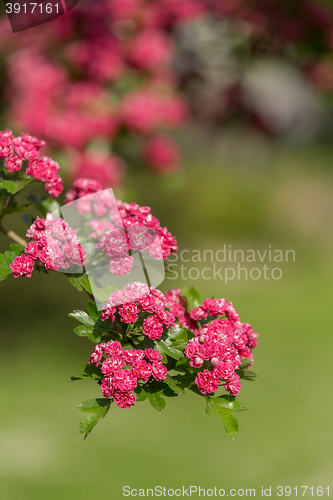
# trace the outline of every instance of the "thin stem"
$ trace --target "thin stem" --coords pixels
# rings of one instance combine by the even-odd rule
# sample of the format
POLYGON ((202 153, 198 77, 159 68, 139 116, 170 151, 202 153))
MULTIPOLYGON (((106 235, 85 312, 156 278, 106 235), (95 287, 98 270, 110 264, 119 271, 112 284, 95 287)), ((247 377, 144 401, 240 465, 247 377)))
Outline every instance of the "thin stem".
POLYGON ((139 256, 142 266, 146 280, 148 287, 151 287, 151 283, 149 277, 145 264, 143 257, 142 258, 142 254, 140 251, 138 252, 139 256))
POLYGON ((128 341, 134 348, 135 349, 137 348, 135 344, 132 339, 127 336, 125 336, 124 341, 125 339, 126 338, 128 341))
POLYGON ((2 222, 0 222, 0 231, 2 232, 9 238, 16 243, 17 243, 25 247, 27 244, 25 240, 19 236, 13 231, 4 226, 2 222))
POLYGON ((3 206, 3 210, 6 210, 7 209, 10 202, 13 197, 12 193, 11 195, 10 193, 9 195, 5 201, 3 206))

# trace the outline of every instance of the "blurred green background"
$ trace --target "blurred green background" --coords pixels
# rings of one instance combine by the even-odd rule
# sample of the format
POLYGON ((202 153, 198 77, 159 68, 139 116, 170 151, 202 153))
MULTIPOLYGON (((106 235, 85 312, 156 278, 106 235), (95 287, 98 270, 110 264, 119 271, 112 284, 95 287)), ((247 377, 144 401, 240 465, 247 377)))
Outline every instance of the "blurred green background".
MULTIPOLYGON (((75 321, 66 316, 74 309, 86 309, 86 296, 72 288, 64 276, 57 274, 35 276, 31 279, 10 279, 1 283, 0 388, 0 500, 70 500, 98 498, 122 499, 122 487, 145 488, 161 485, 170 488, 195 485, 205 488, 256 488, 258 497, 262 487, 272 486, 272 498, 277 498, 275 486, 331 486, 333 495, 332 466, 333 462, 332 393, 332 281, 333 148, 323 144, 281 145, 253 135, 231 132, 218 141, 203 137, 194 129, 179 138, 186 158, 182 175, 163 180, 132 175, 128 180, 128 190, 120 195, 152 208, 153 213, 178 239, 180 249, 217 250, 230 243, 234 249, 295 249, 297 261, 277 264, 284 271, 281 280, 234 280, 226 284, 220 280, 165 280, 162 289, 193 285, 205 297, 213 295, 232 300, 244 322, 249 322, 260 336, 253 367, 260 377, 254 382, 244 382, 238 398, 249 410, 238 414, 240 430, 236 444, 230 440, 217 420, 206 416, 204 401, 192 393, 169 401, 164 411, 159 414, 146 402, 137 404, 129 411, 114 407, 84 443, 77 426, 82 416, 75 406, 85 399, 99 397, 99 387, 90 381, 66 382, 87 362, 93 344, 74 335, 75 321)), ((14 218, 6 223, 22 229, 23 225, 14 218)), ((5 237, 0 235, 1 251, 7 244, 5 237)))

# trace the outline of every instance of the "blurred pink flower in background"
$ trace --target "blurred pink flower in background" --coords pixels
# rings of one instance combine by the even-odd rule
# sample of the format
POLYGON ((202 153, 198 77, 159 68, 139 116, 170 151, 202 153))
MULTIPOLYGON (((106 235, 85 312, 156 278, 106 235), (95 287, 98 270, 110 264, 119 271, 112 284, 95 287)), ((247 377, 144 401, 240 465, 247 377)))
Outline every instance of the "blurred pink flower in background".
POLYGON ((149 139, 145 145, 144 150, 144 155, 147 160, 150 167, 155 171, 161 173, 167 173, 176 170, 180 166, 181 160, 181 156, 175 142, 166 136, 156 136, 149 139))
POLYGON ((271 127, 262 127, 263 120, 259 109, 252 109, 245 98, 242 77, 219 74, 220 81, 215 77, 213 90, 204 88, 210 77, 209 63, 212 55, 211 51, 196 53, 192 47, 197 38, 194 30, 182 54, 181 40, 187 30, 202 21, 213 20, 215 24, 233 22, 233 27, 241 32, 251 55, 289 56, 291 42, 296 52, 301 45, 302 52, 297 63, 305 76, 326 91, 332 91, 332 68, 327 54, 331 51, 333 15, 327 6, 313 0, 295 0, 293 9, 286 3, 255 0, 249 5, 248 0, 160 0, 88 0, 81 3, 67 15, 46 24, 12 35, 7 17, 0 18, 0 50, 6 59, 4 95, 9 107, 4 110, 6 122, 11 122, 14 129, 25 129, 47 141, 51 154, 65 148, 76 149, 82 160, 79 167, 73 154, 68 155, 67 167, 71 178, 76 175, 97 176, 104 187, 119 185, 124 175, 117 156, 121 157, 129 168, 140 167, 143 163, 161 173, 169 172, 181 164, 180 154, 166 133, 187 124, 191 113, 199 120, 217 127, 239 118, 262 133, 271 133, 271 127), (114 155, 103 163, 92 159, 90 154, 91 146, 101 141, 111 147, 114 155), (313 40, 323 49, 315 56, 312 48, 313 40), (230 89, 239 89, 230 100, 230 89), (151 139, 163 133, 163 139, 151 139), (227 101, 227 110, 222 106, 227 101))
POLYGON ((123 162, 118 156, 97 150, 95 151, 88 151, 81 154, 73 153, 72 162, 71 161, 72 167, 71 176, 74 178, 83 178, 95 180, 100 184, 102 188, 106 188, 110 186, 119 186, 124 176, 126 170, 123 162))

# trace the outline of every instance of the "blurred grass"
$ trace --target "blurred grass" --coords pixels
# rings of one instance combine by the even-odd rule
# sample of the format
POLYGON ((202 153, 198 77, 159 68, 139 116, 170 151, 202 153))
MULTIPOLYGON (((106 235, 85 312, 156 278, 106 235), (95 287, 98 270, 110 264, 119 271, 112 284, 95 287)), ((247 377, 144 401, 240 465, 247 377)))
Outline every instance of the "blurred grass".
MULTIPOLYGON (((74 308, 86 308, 86 297, 73 289, 62 275, 37 276, 30 280, 9 280, 1 283, 0 390, 2 409, 0 416, 0 500, 65 500, 88 499, 97 496, 119 500, 122 496, 122 487, 145 488, 161 485, 170 488, 194 485, 209 488, 257 488, 258 497, 262 486, 333 486, 331 476, 333 456, 331 352, 333 347, 332 328, 332 260, 331 199, 333 192, 333 151, 313 148, 281 148, 259 144, 247 154, 226 147, 218 151, 199 151, 193 139, 193 148, 185 147, 189 151, 182 184, 162 183, 152 176, 149 183, 140 177, 132 177, 129 192, 136 192, 135 201, 151 206, 155 215, 178 237, 180 249, 219 249, 225 244, 238 248, 264 249, 268 247, 296 250, 296 262, 280 264, 284 274, 281 280, 233 281, 226 285, 217 280, 197 280, 192 283, 204 297, 214 294, 233 301, 243 321, 250 322, 261 336, 255 354, 255 370, 259 376, 256 382, 244 383, 238 399, 249 409, 239 414, 240 431, 236 444, 229 439, 218 422, 205 414, 203 401, 193 393, 170 400, 162 413, 158 414, 147 402, 139 403, 127 412, 114 407, 84 443, 77 432, 82 414, 74 407, 84 399, 99 396, 98 386, 88 381, 66 383, 69 376, 78 373, 90 354, 92 345, 71 332, 76 323, 66 315, 74 308)), ((162 289, 191 284, 166 279, 162 289)))

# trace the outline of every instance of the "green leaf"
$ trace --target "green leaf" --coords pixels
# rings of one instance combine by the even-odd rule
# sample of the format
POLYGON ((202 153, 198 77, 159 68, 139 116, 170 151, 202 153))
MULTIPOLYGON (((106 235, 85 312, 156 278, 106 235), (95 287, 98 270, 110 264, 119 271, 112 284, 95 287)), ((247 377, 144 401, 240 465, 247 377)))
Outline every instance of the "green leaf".
POLYGON ((4 189, 8 192, 12 194, 16 194, 17 193, 26 187, 26 185, 33 181, 31 180, 33 179, 24 179, 16 181, 8 180, 4 180, 0 181, 0 188, 4 189))
POLYGON ((134 391, 136 395, 136 401, 141 402, 145 400, 149 397, 149 393, 145 391, 142 387, 138 385, 135 389, 134 391))
POLYGON ((178 380, 175 379, 168 374, 167 377, 164 382, 178 395, 183 395, 185 392, 184 388, 181 385, 178 380))
POLYGON ((12 259, 8 256, 4 254, 0 254, 0 281, 4 280, 5 279, 9 276, 12 275, 12 271, 9 265, 11 263, 13 259, 12 259))
POLYGON ((185 373, 184 375, 180 375, 180 374, 173 377, 178 383, 182 388, 190 388, 194 383, 196 377, 196 373, 185 373))
POLYGON ((181 292, 181 296, 185 296, 187 300, 188 304, 190 310, 194 308, 196 308, 202 305, 202 300, 200 295, 193 287, 187 288, 189 287, 184 287, 181 292))
POLYGON ((18 206, 12 205, 14 206, 10 206, 3 211, 3 214, 6 215, 13 213, 14 213, 26 210, 26 209, 30 208, 31 205, 26 205, 18 206))
POLYGON ((166 404, 166 402, 162 396, 158 393, 149 393, 148 396, 150 404, 159 412, 161 411, 165 408, 166 404))
POLYGON ((91 341, 94 343, 99 343, 101 340, 104 332, 101 328, 83 325, 82 325, 75 328, 74 331, 76 334, 82 337, 86 337, 91 341))
POLYGON ((143 401, 149 399, 151 405, 159 411, 161 411, 165 407, 166 403, 163 397, 176 397, 177 393, 169 387, 169 385, 165 383, 167 381, 159 381, 153 380, 147 385, 142 386, 138 386, 135 390, 136 397, 137 401, 143 401))
POLYGON ((88 313, 95 323, 100 319, 100 314, 95 303, 91 301, 88 304, 88 313))
POLYGON ((232 414, 233 411, 241 411, 245 409, 235 398, 231 400, 229 396, 212 397, 206 396, 207 401, 206 412, 210 417, 217 416, 221 422, 226 432, 231 438, 234 442, 236 438, 236 433, 238 430, 238 421, 232 414))
POLYGON ((111 294, 112 293, 119 289, 114 285, 108 285, 107 287, 103 288, 94 287, 94 294, 97 300, 98 300, 101 302, 106 302, 109 298, 111 294))
POLYGON ((258 375, 254 372, 250 370, 235 370, 236 372, 240 377, 242 379, 250 381, 255 381, 255 379, 257 376, 258 375))
POLYGON ((155 341, 155 346, 157 351, 161 354, 165 354, 169 356, 174 359, 179 360, 182 356, 183 358, 183 352, 180 350, 171 346, 168 346, 166 342, 164 341, 155 341))
POLYGON ((240 361, 242 361, 241 365, 239 369, 241 370, 245 369, 245 368, 253 363, 253 360, 249 358, 244 358, 240 361))
POLYGON ((167 355, 174 359, 178 360, 183 357, 183 352, 187 344, 188 337, 186 329, 180 325, 175 325, 172 329, 168 330, 166 340, 155 341, 155 345, 158 351, 163 355, 167 355))
POLYGON ((110 408, 111 403, 111 399, 105 399, 100 398, 96 399, 90 399, 86 400, 80 405, 77 407, 83 412, 87 412, 91 414, 81 421, 79 431, 81 434, 85 434, 84 439, 86 439, 89 434, 92 430, 97 424, 100 419, 105 417, 110 408))
POLYGON ((22 216, 22 219, 28 227, 30 227, 34 221, 36 219, 29 214, 26 214, 22 216))
POLYGON ((40 201, 35 195, 31 194, 32 195, 28 195, 30 196, 25 198, 28 199, 31 204, 37 208, 39 208, 41 203, 40 202, 40 201))
MULTIPOLYGON (((45 212, 45 216, 47 212, 53 213, 51 212, 59 211, 60 209, 60 204, 55 200, 51 198, 43 198, 40 204, 43 208, 45 212)), ((59 214, 60 216, 60 211, 59 214)))
POLYGON ((92 290, 89 281, 88 277, 86 273, 82 274, 68 274, 68 278, 71 284, 80 291, 86 290, 89 294, 92 294, 92 290))
POLYGON ((79 375, 75 376, 71 376, 70 379, 72 381, 76 380, 87 379, 99 380, 103 377, 100 371, 100 368, 95 366, 91 364, 86 364, 81 367, 83 373, 79 375))
MULTIPOLYGON (((48 212, 53 213, 51 212, 59 211, 60 208, 60 206, 58 202, 53 199, 44 197, 39 200, 36 196, 32 195, 31 195, 27 198, 31 204, 32 205, 41 213, 44 218, 48 212)), ((60 216, 60 212, 59 212, 59 216, 60 216)))
POLYGON ((88 337, 93 334, 93 326, 90 326, 82 325, 75 328, 74 331, 77 335, 83 337, 87 336, 88 337))
POLYGON ((86 312, 78 310, 74 310, 73 312, 69 314, 69 317, 71 317, 75 319, 83 324, 87 326, 94 326, 95 324, 95 322, 86 312))
POLYGON ((176 341, 177 340, 184 340, 186 343, 188 340, 187 329, 177 323, 172 329, 168 330, 167 336, 168 334, 168 340, 176 341))
POLYGON ((214 403, 217 406, 229 409, 233 411, 243 411, 247 409, 237 400, 235 396, 225 395, 220 396, 210 397, 210 398, 214 403))
MULTIPOLYGON (((82 325, 75 328, 73 332, 82 337, 87 336, 92 342, 97 343, 101 340, 103 335, 107 330, 107 326, 99 319, 95 322, 93 318, 83 311, 76 310, 68 315, 82 323, 82 325)), ((90 306, 90 309, 93 313, 95 318, 97 316, 90 306)), ((92 302, 89 304, 93 304, 92 302)))
POLYGON ((10 245, 10 251, 6 251, 5 254, 7 256, 11 259, 11 261, 15 260, 15 258, 23 253, 25 248, 23 245, 21 245, 13 243, 13 244, 10 245))

